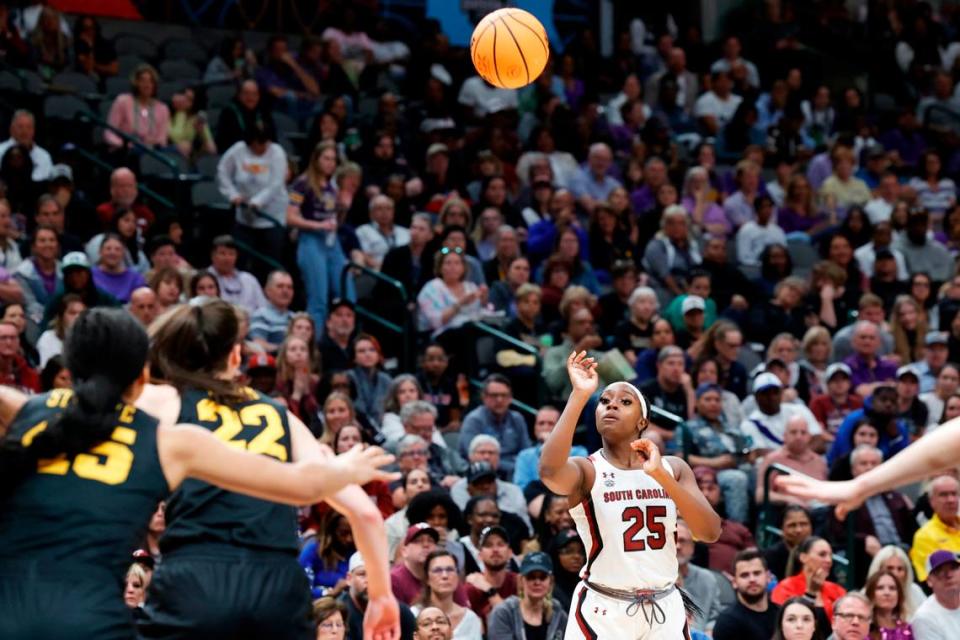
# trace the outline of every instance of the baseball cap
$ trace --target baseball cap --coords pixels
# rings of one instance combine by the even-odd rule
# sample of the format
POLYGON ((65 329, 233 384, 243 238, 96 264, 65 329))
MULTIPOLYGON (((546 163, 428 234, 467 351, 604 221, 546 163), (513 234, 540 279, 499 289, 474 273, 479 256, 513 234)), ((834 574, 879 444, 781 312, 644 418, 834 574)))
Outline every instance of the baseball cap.
POLYGON ((698 465, 692 468, 695 479, 699 482, 709 480, 715 483, 717 482, 717 473, 713 468, 702 465, 698 465))
POLYGON ((350 556, 348 567, 348 572, 352 573, 357 569, 365 566, 365 561, 360 552, 356 552, 350 556))
POLYGON ((912 375, 918 382, 921 377, 917 368, 912 365, 905 365, 898 368, 896 372, 896 379, 900 379, 902 377, 906 375, 912 375))
POLYGON ((550 547, 554 552, 558 551, 567 545, 573 542, 583 542, 575 530, 567 528, 560 531, 555 535, 551 542, 550 547))
POLYGON ((69 165, 61 163, 53 166, 50 171, 49 175, 49 179, 51 182, 61 180, 72 183, 73 181, 73 170, 69 165))
POLYGON ((682 314, 685 315, 689 312, 694 310, 705 311, 705 301, 700 296, 692 295, 688 295, 684 300, 682 304, 682 314))
POLYGON ((940 549, 930 554, 926 560, 925 567, 928 575, 932 573, 942 566, 951 563, 955 563, 960 564, 960 554, 944 549, 940 549))
POLYGON ((355 311, 355 305, 348 299, 339 297, 332 300, 329 306, 328 313, 331 313, 337 309, 341 307, 348 307, 351 311, 355 311))
POLYGON ((224 234, 215 237, 211 243, 211 248, 225 247, 233 249, 237 249, 237 245, 233 236, 229 234, 224 234))
POLYGON ((276 369, 276 361, 274 357, 265 353, 256 353, 249 358, 247 364, 247 371, 250 371, 261 368, 271 368, 276 369))
POLYGON ((945 332, 936 331, 927 333, 925 339, 925 346, 931 346, 937 344, 941 344, 945 345, 948 344, 948 334, 945 332))
POLYGON ((68 253, 63 259, 61 266, 62 270, 65 271, 71 268, 77 268, 90 269, 90 263, 85 253, 78 251, 68 253))
POLYGON ((404 545, 409 544, 419 536, 423 534, 431 535, 435 542, 439 542, 439 533, 425 521, 411 525, 408 529, 404 541, 404 545))
POLYGON ((852 377, 852 372, 850 368, 847 364, 840 362, 831 364, 827 367, 825 375, 825 380, 829 381, 832 377, 838 373, 841 373, 850 378, 852 377))
POLYGON ((436 154, 440 153, 449 154, 449 149, 447 145, 442 143, 432 143, 428 148, 426 153, 426 157, 429 158, 436 154))
POLYGON ((155 565, 155 560, 149 552, 143 549, 136 549, 131 556, 134 563, 142 565, 147 568, 152 570, 155 565))
POLYGON ((520 575, 525 576, 535 571, 539 571, 549 574, 553 574, 553 564, 550 558, 546 553, 538 551, 526 554, 520 566, 519 571, 520 575))
POLYGON ((499 525, 493 525, 483 529, 479 537, 479 547, 483 547, 489 538, 494 535, 499 536, 508 546, 510 543, 510 538, 509 534, 505 528, 499 525))
POLYGON ((723 388, 719 384, 706 382, 701 384, 696 388, 695 395, 698 400, 703 394, 712 391, 714 391, 722 394, 723 388))
POLYGON ((773 388, 782 389, 783 386, 779 378, 775 375, 768 372, 760 373, 755 379, 753 389, 755 394, 756 393, 773 388))
POLYGON ((484 461, 471 463, 467 473, 467 481, 471 484, 486 478, 495 479, 496 477, 496 472, 488 462, 484 461))

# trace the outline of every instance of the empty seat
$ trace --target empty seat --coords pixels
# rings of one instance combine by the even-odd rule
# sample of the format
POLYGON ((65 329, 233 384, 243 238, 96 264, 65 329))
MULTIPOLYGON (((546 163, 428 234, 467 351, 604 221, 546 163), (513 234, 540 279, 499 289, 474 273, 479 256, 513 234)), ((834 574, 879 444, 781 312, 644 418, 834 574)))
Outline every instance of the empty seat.
POLYGON ((168 81, 181 81, 193 83, 198 81, 201 77, 201 70, 195 63, 186 60, 172 59, 160 63, 159 70, 161 77, 168 81))
POLYGON ((129 93, 131 90, 131 84, 129 78, 125 75, 106 79, 105 84, 105 95, 112 98, 124 93, 129 93))
POLYGON ((210 86, 206 89, 208 107, 225 107, 233 98, 237 90, 235 85, 231 83, 229 84, 222 84, 210 86))
POLYGON ((91 113, 89 105, 82 99, 78 97, 70 95, 50 95, 44 101, 43 110, 45 117, 54 119, 65 120, 74 120, 82 113, 91 113))
POLYGON ((70 91, 83 94, 94 94, 98 93, 99 89, 96 81, 88 75, 77 72, 63 72, 54 76, 50 81, 51 89, 65 91, 70 91))
POLYGON ((196 64, 199 68, 204 68, 209 61, 211 56, 203 46, 194 40, 175 39, 165 42, 162 48, 164 58, 171 60, 181 60, 190 62, 196 64))
POLYGON ((197 172, 202 176, 213 179, 216 175, 217 169, 220 159, 220 155, 203 155, 196 159, 195 164, 197 172))
POLYGON ((114 43, 115 48, 118 55, 131 54, 135 54, 146 59, 153 59, 157 57, 158 53, 158 48, 154 43, 140 35, 126 34, 122 34, 117 36, 114 43))
POLYGON ((278 141, 283 138, 289 133, 299 133, 300 131, 299 125, 295 119, 285 113, 274 111, 272 114, 276 130, 278 141))
POLYGON ((191 189, 191 196, 192 202, 195 208, 209 208, 227 211, 230 207, 230 203, 219 190, 216 183, 212 181, 203 181, 194 184, 191 189))
POLYGON ((140 175, 144 177, 152 177, 166 179, 177 179, 180 174, 187 172, 189 168, 186 160, 180 153, 173 151, 160 151, 156 154, 145 153, 140 157, 140 175))
POLYGON ((142 57, 136 54, 127 54, 118 56, 118 74, 117 78, 108 78, 107 82, 118 78, 128 80, 130 75, 136 67, 147 62, 142 57))
POLYGON ((190 83, 182 80, 174 80, 172 81, 161 81, 157 89, 157 99, 168 104, 170 102, 174 94, 184 90, 190 83))
POLYGON ((788 239, 788 251, 791 257, 794 268, 794 275, 804 276, 810 272, 814 264, 820 259, 814 247, 808 241, 804 240, 788 239))

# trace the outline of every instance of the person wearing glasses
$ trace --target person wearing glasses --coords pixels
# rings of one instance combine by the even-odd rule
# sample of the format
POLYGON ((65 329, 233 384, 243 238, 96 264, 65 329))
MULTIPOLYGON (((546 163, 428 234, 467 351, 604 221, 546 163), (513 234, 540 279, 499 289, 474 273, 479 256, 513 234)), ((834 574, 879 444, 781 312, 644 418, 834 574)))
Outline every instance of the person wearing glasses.
POLYGON ((453 554, 445 549, 437 549, 427 556, 424 565, 425 579, 426 581, 419 605, 411 608, 415 615, 422 609, 437 608, 446 615, 451 624, 453 640, 478 640, 483 637, 483 625, 479 616, 469 609, 454 602, 454 595, 461 583, 456 560, 453 554))
POLYGON ((448 616, 436 607, 427 607, 421 611, 416 620, 416 628, 414 635, 414 640, 452 640, 453 636, 453 626, 448 616))
POLYGON ((520 567, 516 596, 511 596, 491 611, 488 621, 488 636, 500 640, 525 640, 529 638, 556 638, 567 625, 567 614, 561 605, 552 595, 554 584, 553 564, 549 556, 542 552, 534 552, 526 555, 520 567))
POLYGON ((346 624, 347 616, 347 608, 341 601, 332 597, 326 596, 316 600, 313 605, 313 614, 317 627, 316 640, 345 640, 347 628, 346 624))
MULTIPOLYGON (((834 609, 833 632, 826 640, 863 640, 869 637, 870 625, 872 618, 872 605, 867 597, 859 592, 850 592, 836 601, 834 609)), ((947 635, 942 638, 956 637, 947 635)), ((924 637, 917 635, 918 640, 924 637)))

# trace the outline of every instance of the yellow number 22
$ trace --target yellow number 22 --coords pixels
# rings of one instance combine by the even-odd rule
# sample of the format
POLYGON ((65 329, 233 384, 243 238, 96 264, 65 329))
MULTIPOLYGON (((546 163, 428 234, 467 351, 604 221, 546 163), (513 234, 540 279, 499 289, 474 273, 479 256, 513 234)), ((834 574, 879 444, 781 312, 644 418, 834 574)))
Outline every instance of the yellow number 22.
POLYGON ((288 461, 288 449, 279 442, 285 435, 282 419, 278 411, 268 404, 261 403, 248 405, 237 411, 207 399, 203 399, 197 403, 197 419, 202 422, 219 422, 220 426, 212 433, 230 446, 248 451, 249 453, 266 455, 282 461, 288 461), (248 442, 237 438, 246 426, 260 428, 260 432, 248 442))

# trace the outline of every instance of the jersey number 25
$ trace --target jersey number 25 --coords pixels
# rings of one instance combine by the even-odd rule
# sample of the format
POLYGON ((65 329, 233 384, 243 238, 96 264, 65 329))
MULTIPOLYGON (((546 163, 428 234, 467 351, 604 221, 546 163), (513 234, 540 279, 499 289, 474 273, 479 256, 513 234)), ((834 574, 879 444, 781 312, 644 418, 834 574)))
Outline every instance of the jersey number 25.
POLYGON ((625 508, 622 514, 622 521, 631 524, 624 533, 624 548, 626 552, 662 549, 666 543, 666 532, 665 525, 661 520, 667 516, 667 508, 662 505, 649 505, 645 511, 641 507, 633 506, 625 508), (648 535, 644 536, 639 534, 646 528, 648 535))

